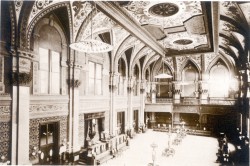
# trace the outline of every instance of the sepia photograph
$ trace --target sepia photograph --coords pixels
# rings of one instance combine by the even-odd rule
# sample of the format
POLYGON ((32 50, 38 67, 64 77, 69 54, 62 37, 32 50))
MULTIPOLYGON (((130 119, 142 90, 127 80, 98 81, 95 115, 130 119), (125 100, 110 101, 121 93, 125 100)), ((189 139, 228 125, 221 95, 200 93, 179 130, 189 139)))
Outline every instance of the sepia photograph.
POLYGON ((111 166, 249 166, 249 145, 250 123, 249 117, 250 103, 250 1, 178 1, 150 0, 146 1, 96 0, 0 0, 0 165, 62 165, 111 166))

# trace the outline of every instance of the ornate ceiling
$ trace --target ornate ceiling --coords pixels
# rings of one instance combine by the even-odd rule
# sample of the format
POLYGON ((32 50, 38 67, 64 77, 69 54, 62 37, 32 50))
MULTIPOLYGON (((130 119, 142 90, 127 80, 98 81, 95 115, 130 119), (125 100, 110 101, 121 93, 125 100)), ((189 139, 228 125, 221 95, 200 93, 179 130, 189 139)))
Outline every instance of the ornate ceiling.
POLYGON ((209 20, 211 22, 211 2, 187 1, 170 2, 158 1, 132 1, 125 4, 120 5, 143 27, 145 27, 166 50, 167 54, 181 54, 194 53, 204 51, 211 51, 212 47, 212 35, 210 30, 212 25, 207 24, 209 20))
MULTIPOLYGON (((148 66, 162 56, 169 58, 169 62, 165 63, 181 62, 187 56, 200 64, 200 60, 195 55, 205 55, 205 59, 211 55, 222 55, 233 61, 236 67, 242 68, 246 66, 247 56, 249 55, 250 17, 250 2, 242 2, 234 1, 230 2, 196 1, 111 1, 91 1, 37 0, 33 1, 17 0, 12 2, 14 7, 13 9, 15 18, 12 24, 16 24, 22 29, 21 33, 26 33, 20 40, 20 47, 29 48, 32 30, 40 18, 52 12, 60 19, 64 26, 70 42, 80 41, 90 37, 91 29, 95 38, 102 40, 106 35, 108 41, 114 46, 113 56, 121 57, 127 49, 133 48, 131 55, 131 62, 140 62, 144 61, 144 65, 148 66), (93 5, 98 10, 93 10, 93 5)), ((16 35, 13 31, 13 41, 16 35)))

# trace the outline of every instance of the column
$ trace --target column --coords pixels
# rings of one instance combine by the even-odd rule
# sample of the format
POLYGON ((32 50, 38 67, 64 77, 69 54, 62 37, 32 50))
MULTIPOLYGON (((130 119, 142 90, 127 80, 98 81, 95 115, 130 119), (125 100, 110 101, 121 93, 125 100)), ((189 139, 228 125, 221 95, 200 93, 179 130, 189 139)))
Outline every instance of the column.
POLYGON ((201 104, 206 104, 207 103, 208 95, 208 89, 209 85, 207 81, 202 81, 201 83, 200 81, 199 88, 199 95, 200 93, 199 98, 201 100, 201 104))
POLYGON ((146 90, 145 90, 146 88, 145 81, 141 81, 140 92, 140 104, 141 102, 140 116, 139 120, 140 124, 144 125, 145 124, 144 119, 145 104, 146 94, 146 90))
POLYGON ((72 93, 72 99, 71 97, 72 103, 71 101, 72 107, 72 146, 73 160, 75 161, 79 159, 79 155, 78 152, 80 151, 79 140, 79 118, 80 102, 80 98, 79 87, 81 83, 80 78, 80 71, 82 68, 83 67, 76 62, 74 64, 73 72, 73 76, 69 83, 70 88, 72 93))
POLYGON ((173 125, 178 124, 180 124, 180 113, 173 113, 173 125))
POLYGON ((18 53, 13 53, 12 79, 9 81, 13 84, 12 91, 12 119, 11 123, 12 123, 11 152, 11 165, 25 165, 30 164, 29 157, 29 116, 30 94, 30 83, 32 79, 32 75, 30 71, 31 69, 31 59, 34 56, 30 53, 18 50, 18 53))
POLYGON ((173 91, 173 95, 174 103, 180 103, 181 91, 181 85, 177 83, 172 84, 174 85, 173 91))
POLYGON ((131 129, 133 128, 132 123, 133 125, 133 116, 132 103, 133 87, 133 81, 131 76, 128 80, 127 94, 128 96, 128 107, 127 114, 128 112, 127 120, 128 128, 131 129))
POLYGON ((156 103, 156 84, 155 83, 151 83, 151 101, 152 103, 156 103))
POLYGON ((115 134, 116 126, 116 122, 115 124, 116 118, 115 101, 115 97, 117 89, 117 84, 116 75, 113 73, 111 73, 110 79, 110 83, 109 87, 110 91, 110 105, 109 122, 109 132, 111 135, 115 135, 116 133, 115 134))

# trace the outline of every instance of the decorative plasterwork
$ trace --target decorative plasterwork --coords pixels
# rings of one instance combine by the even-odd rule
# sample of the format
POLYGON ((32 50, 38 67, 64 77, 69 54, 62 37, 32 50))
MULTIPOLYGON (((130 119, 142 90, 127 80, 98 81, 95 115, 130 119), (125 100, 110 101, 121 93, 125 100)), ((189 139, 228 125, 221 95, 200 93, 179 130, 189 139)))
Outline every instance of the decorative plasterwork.
POLYGON ((89 22, 89 23, 86 28, 82 37, 82 40, 86 39, 91 37, 91 22, 92 22, 92 34, 98 34, 109 31, 110 30, 115 26, 117 25, 116 22, 115 22, 109 18, 104 14, 101 12, 99 12, 95 15, 93 14, 94 17, 93 17, 92 21, 89 22))
MULTIPOLYGON (((67 135, 68 130, 67 127, 68 122, 67 124, 68 119, 67 116, 52 116, 44 118, 30 119, 29 128, 29 148, 30 146, 29 152, 31 153, 33 149, 33 147, 40 147, 39 144, 39 127, 40 123, 53 122, 59 121, 59 128, 60 129, 59 136, 59 140, 57 140, 61 145, 61 141, 68 138, 67 135)), ((32 155, 29 156, 32 157, 32 155)), ((67 143, 67 140, 66 141, 67 143)))
POLYGON ((73 15, 73 19, 74 17, 73 22, 73 41, 75 41, 76 36, 80 27, 81 27, 81 25, 86 18, 88 16, 92 9, 91 4, 88 2, 76 1, 72 1, 70 2, 71 4, 71 8, 73 15))
POLYGON ((239 11, 236 6, 236 2, 226 1, 224 2, 220 2, 221 6, 220 4, 220 14, 231 18, 235 20, 236 21, 240 21, 241 19, 239 11))
POLYGON ((201 70, 201 55, 197 54, 198 55, 191 55, 190 57, 195 63, 196 61, 196 63, 201 70))
POLYGON ((164 39, 165 48, 169 48, 178 50, 189 49, 193 49, 198 46, 200 45, 207 44, 207 39, 206 35, 202 35, 190 34, 186 32, 180 32, 178 33, 168 34, 168 37, 164 39), (185 40, 192 41, 191 43, 183 44, 178 43, 179 40, 185 40))
POLYGON ((120 45, 129 34, 125 29, 118 25, 114 27, 113 26, 112 32, 113 30, 113 36, 114 34, 113 38, 114 42, 113 43, 114 47, 116 47, 120 46, 120 45))
MULTIPOLYGON (((197 1, 190 1, 180 2, 176 1, 176 2, 171 1, 172 6, 176 6, 177 9, 178 7, 178 12, 176 12, 176 14, 169 16, 164 17, 153 14, 150 10, 153 7, 158 5, 162 3, 163 2, 151 1, 135 1, 130 4, 129 5, 124 7, 134 18, 142 24, 151 24, 160 25, 162 26, 164 21, 164 28, 170 27, 179 26, 183 25, 183 21, 184 21, 193 16, 197 15, 202 14, 202 12, 201 3, 197 1)), ((156 7, 155 10, 157 10, 156 7)))
POLYGON ((10 119, 11 114, 10 111, 10 106, 0 106, 0 121, 5 122, 9 121, 10 119))
POLYGON ((186 56, 179 56, 181 57, 176 57, 176 62, 177 66, 176 64, 177 68, 177 71, 179 71, 183 63, 187 58, 186 56))
MULTIPOLYGON (((28 27, 27 34, 26 34, 22 34, 23 39, 21 40, 23 48, 24 47, 26 47, 25 43, 26 45, 27 43, 27 48, 30 48, 30 43, 31 35, 33 31, 33 29, 37 22, 44 16, 51 11, 61 7, 67 7, 68 17, 69 20, 70 36, 74 36, 71 34, 72 30, 72 24, 71 13, 70 6, 68 2, 62 2, 61 4, 61 1, 55 1, 53 2, 52 2, 48 5, 45 7, 44 5, 43 9, 39 10, 39 15, 37 12, 36 16, 38 17, 33 17, 35 18, 29 20, 29 24, 25 21, 27 21, 25 18, 22 24, 22 33, 24 33, 26 32, 26 28, 28 27), (27 42, 26 40, 26 36, 27 35, 27 42)), ((28 17, 31 18, 31 17, 32 16, 28 17)), ((41 0, 37 0, 39 1, 41 0)))
POLYGON ((16 20, 16 24, 18 24, 19 17, 20 15, 21 9, 23 5, 23 0, 15 0, 14 2, 15 6, 16 20))
POLYGON ((30 105, 29 110, 30 108, 30 113, 37 112, 35 113, 41 112, 45 112, 60 111, 67 111, 68 109, 68 105, 66 104, 62 105, 64 104, 59 104, 55 105, 30 105))
POLYGON ((208 53, 204 55, 205 59, 205 70, 207 70, 207 68, 210 64, 217 56, 215 53, 209 53, 211 54, 208 53))
POLYGON ((3 156, 8 160, 10 160, 10 153, 11 137, 11 127, 10 122, 0 122, 0 154, 1 158, 3 156))
POLYGON ((129 36, 122 44, 119 48, 118 53, 117 51, 116 55, 119 55, 124 51, 130 47, 133 47, 135 44, 137 40, 135 37, 131 36, 129 36))
POLYGON ((173 69, 174 69, 173 62, 173 58, 171 57, 166 57, 168 58, 164 58, 166 63, 169 64, 172 68, 173 69))
POLYGON ((41 11, 45 8, 49 6, 50 5, 51 5, 56 2, 57 2, 59 1, 47 0, 36 0, 34 3, 33 8, 32 8, 30 16, 28 20, 28 23, 30 23, 33 18, 41 11))
POLYGON ((30 105, 29 109, 30 113, 30 117, 31 119, 38 118, 42 118, 46 117, 57 116, 68 115, 68 104, 49 104, 45 105, 46 104, 42 105, 30 105))

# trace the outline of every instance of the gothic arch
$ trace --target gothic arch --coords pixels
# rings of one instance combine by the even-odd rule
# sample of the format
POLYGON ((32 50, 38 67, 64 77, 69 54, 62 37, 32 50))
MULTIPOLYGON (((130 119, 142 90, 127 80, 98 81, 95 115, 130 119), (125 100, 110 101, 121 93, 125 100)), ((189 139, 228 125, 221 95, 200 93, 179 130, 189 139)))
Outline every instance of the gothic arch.
MULTIPOLYGON (((26 43, 25 47, 26 46, 29 50, 30 48, 30 44, 32 43, 31 38, 33 33, 31 32, 36 28, 34 27, 38 25, 37 24, 44 16, 52 11, 52 9, 54 10, 59 8, 66 7, 68 12, 66 13, 71 14, 70 9, 70 4, 67 2, 59 2, 47 7, 40 12, 37 16, 32 19, 27 27, 25 37, 27 40, 25 41, 26 43)), ((68 15, 70 31, 70 35, 72 38, 72 24, 71 15, 68 15)), ((63 44, 67 44, 68 43, 67 38, 63 39, 62 38, 63 44)), ((63 35, 66 36, 65 32, 61 29, 59 33, 61 34, 65 34, 63 35)), ((27 24, 27 20, 23 19, 24 20, 22 24, 27 24)), ((60 27, 59 24, 55 25, 55 27, 60 27)), ((70 42, 70 39, 69 40, 70 42)))
POLYGON ((179 77, 179 80, 182 80, 182 77, 184 72, 187 68, 188 65, 192 65, 197 71, 198 73, 198 79, 200 79, 201 75, 201 70, 199 66, 197 65, 195 61, 194 61, 190 58, 186 59, 182 64, 181 69, 180 67, 179 72, 180 73, 178 77, 179 77))

